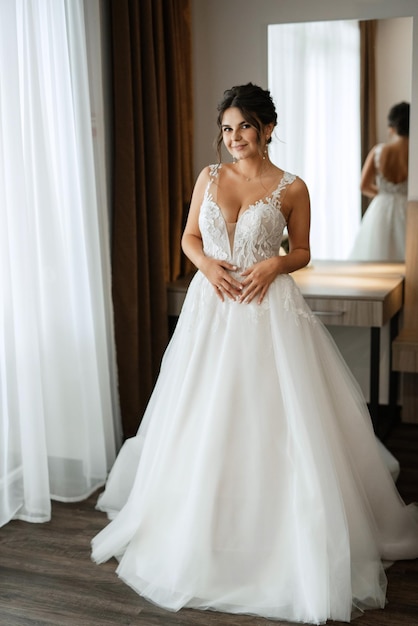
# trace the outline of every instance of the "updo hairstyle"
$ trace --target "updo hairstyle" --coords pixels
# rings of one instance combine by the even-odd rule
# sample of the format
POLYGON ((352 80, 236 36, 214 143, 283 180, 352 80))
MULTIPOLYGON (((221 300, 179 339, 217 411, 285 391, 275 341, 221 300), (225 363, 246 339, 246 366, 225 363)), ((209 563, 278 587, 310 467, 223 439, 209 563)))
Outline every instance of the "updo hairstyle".
MULTIPOLYGON (((262 153, 261 138, 261 131, 264 126, 271 123, 276 127, 277 121, 277 116, 276 109, 269 91, 265 90, 254 84, 249 83, 244 85, 232 87, 224 92, 223 97, 217 107, 218 113, 217 123, 219 128, 219 133, 216 140, 216 148, 219 160, 221 162, 222 128, 222 119, 225 112, 228 108, 234 107, 238 108, 241 112, 245 121, 256 129, 260 149, 262 153)), ((271 143, 271 136, 266 142, 271 143)))
POLYGON ((399 136, 409 136, 409 129, 410 107, 409 103, 405 102, 401 102, 401 103, 394 105, 390 110, 388 114, 388 123, 389 127, 393 128, 399 136))

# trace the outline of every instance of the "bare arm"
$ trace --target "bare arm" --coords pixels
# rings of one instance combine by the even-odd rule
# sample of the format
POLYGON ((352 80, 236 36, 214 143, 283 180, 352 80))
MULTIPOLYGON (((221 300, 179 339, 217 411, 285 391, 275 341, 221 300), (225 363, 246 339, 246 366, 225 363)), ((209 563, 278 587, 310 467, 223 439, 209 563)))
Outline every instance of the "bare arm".
POLYGON ((238 268, 224 260, 214 259, 206 256, 203 250, 203 245, 202 238, 199 226, 199 217, 200 209, 204 196, 205 190, 209 181, 209 168, 205 168, 200 174, 196 182, 192 196, 190 208, 188 217, 182 238, 182 249, 186 255, 199 270, 203 273, 213 286, 218 297, 223 301, 225 296, 235 300, 242 289, 241 283, 232 277, 230 273, 238 268))
POLYGON ((362 194, 370 198, 372 198, 376 196, 378 192, 378 189, 376 185, 376 173, 374 161, 375 152, 375 148, 374 146, 367 156, 362 169, 361 176, 361 180, 360 187, 362 194))
POLYGON ((297 178, 288 191, 287 198, 289 209, 287 220, 287 225, 289 240, 289 251, 288 255, 279 257, 279 273, 290 273, 306 266, 310 260, 310 245, 309 241, 310 229, 310 202, 309 193, 305 183, 301 179, 297 178))
POLYGON ((307 265, 310 259, 309 233, 310 229, 310 201, 308 189, 303 181, 298 177, 288 189, 286 200, 287 213, 288 217, 287 224, 289 239, 289 254, 284 256, 276 256, 256 264, 241 274, 245 277, 243 283, 244 289, 241 295, 241 301, 250 302, 257 297, 260 304, 267 292, 269 286, 278 275, 290 273, 307 265))

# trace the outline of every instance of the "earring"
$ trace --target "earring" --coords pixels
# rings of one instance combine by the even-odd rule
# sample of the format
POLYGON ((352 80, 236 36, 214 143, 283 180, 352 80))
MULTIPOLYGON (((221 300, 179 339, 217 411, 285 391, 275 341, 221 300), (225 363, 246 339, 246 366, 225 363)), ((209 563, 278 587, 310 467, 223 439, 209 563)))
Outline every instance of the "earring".
POLYGON ((265 160, 268 154, 268 147, 266 143, 263 153, 263 160, 265 160))

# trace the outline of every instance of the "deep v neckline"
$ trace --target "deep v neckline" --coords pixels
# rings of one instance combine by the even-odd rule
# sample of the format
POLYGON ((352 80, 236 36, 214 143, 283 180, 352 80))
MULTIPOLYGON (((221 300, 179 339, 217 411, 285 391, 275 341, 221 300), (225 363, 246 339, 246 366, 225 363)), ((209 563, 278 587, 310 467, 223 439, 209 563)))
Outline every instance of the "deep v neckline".
MULTIPOLYGON (((235 247, 235 241, 237 229, 243 216, 257 208, 261 204, 266 205, 270 204, 269 200, 271 199, 273 194, 265 198, 261 198, 247 207, 239 216, 236 222, 227 222, 221 208, 210 192, 207 192, 206 196, 209 203, 214 207, 215 207, 221 219, 229 245, 229 250, 230 256, 232 259, 235 247)), ((286 221, 280 209, 277 210, 283 218, 286 221)))
MULTIPOLYGON (((208 193, 208 198, 218 210, 220 215, 224 221, 225 225, 229 226, 228 225, 237 227, 237 226, 244 214, 253 209, 259 204, 264 201, 264 197, 255 202, 251 204, 243 211, 239 214, 237 220, 234 222, 228 222, 226 219, 221 207, 214 198, 212 193, 208 193)), ((268 198, 265 199, 268 200, 268 198)))
POLYGON ((204 196, 205 201, 216 211, 220 223, 228 244, 229 254, 232 257, 235 251, 237 232, 240 228, 241 223, 244 217, 249 213, 251 214, 260 207, 269 207, 279 213, 283 221, 285 226, 287 221, 281 209, 281 203, 280 198, 282 190, 295 179, 295 176, 286 171, 284 171, 279 182, 270 194, 261 197, 248 205, 238 216, 236 222, 228 222, 224 214, 220 205, 212 192, 211 185, 215 183, 221 164, 210 165, 210 179, 207 185, 204 196))
MULTIPOLYGON (((222 168, 222 164, 219 164, 216 168, 215 174, 211 174, 209 183, 208 184, 206 192, 209 200, 216 206, 226 226, 228 225, 237 227, 241 219, 247 212, 252 210, 262 203, 265 204, 271 204, 274 198, 275 194, 279 194, 286 178, 286 171, 283 172, 279 182, 270 194, 262 197, 247 206, 244 210, 239 212, 235 222, 228 222, 223 211, 221 206, 210 190, 211 185, 214 183, 214 179, 218 177, 218 171, 222 168)), ((282 211, 279 212, 283 215, 282 211)))

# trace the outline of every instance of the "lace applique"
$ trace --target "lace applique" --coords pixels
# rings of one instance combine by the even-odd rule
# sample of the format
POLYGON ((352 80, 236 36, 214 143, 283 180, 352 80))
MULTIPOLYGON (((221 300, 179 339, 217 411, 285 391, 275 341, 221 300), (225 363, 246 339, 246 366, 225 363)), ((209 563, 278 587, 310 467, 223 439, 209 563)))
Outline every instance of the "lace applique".
POLYGON ((213 164, 209 165, 209 170, 211 182, 218 176, 218 173, 222 166, 221 162, 216 164, 213 164))
POLYGON ((394 183, 386 179, 383 174, 379 171, 379 167, 381 152, 384 144, 378 144, 375 150, 374 161, 377 172, 376 176, 379 193, 398 194, 407 195, 408 191, 408 181, 406 180, 399 183, 394 183))
POLYGON ((214 201, 212 195, 206 191, 199 217, 199 227, 202 234, 203 244, 203 250, 206 255, 210 257, 222 260, 232 261, 229 249, 229 240, 227 231, 225 221, 217 205, 214 201))
POLYGON ((271 201, 275 207, 279 210, 281 210, 281 193, 284 188, 294 182, 297 176, 288 172, 284 172, 281 180, 278 186, 271 196, 271 201))
POLYGON ((286 222, 281 210, 281 194, 284 189, 295 180, 296 176, 287 172, 284 173, 278 186, 270 196, 259 200, 248 207, 237 220, 232 247, 228 236, 227 225, 221 211, 210 190, 222 164, 210 165, 210 179, 206 188, 199 216, 199 225, 202 236, 204 251, 208 256, 229 261, 243 270, 258 262, 279 254, 281 243, 286 222))
POLYGON ((189 288, 187 296, 183 306, 182 314, 179 319, 178 324, 183 324, 187 323, 187 328, 189 332, 196 330, 202 322, 207 320, 208 310, 213 313, 210 318, 211 332, 216 332, 222 323, 224 326, 228 318, 233 312, 232 307, 245 307, 245 311, 248 318, 251 323, 257 323, 268 313, 270 308, 268 294, 260 305, 255 301, 248 303, 242 303, 226 298, 221 302, 215 293, 213 287, 204 275, 198 271, 195 276, 189 288))
MULTIPOLYGON (((182 314, 178 320, 183 323, 186 318, 188 321, 188 332, 193 331, 198 327, 200 322, 205 319, 205 315, 207 315, 211 299, 217 298, 212 286, 202 273, 199 270, 194 277, 192 282, 189 287, 186 299, 183 305, 182 314)), ((216 315, 211 321, 211 329, 215 331, 219 325, 219 315, 216 315)))
MULTIPOLYGON (((227 226, 221 210, 209 189, 223 164, 209 165, 210 179, 205 191, 199 217, 199 226, 202 237, 204 251, 206 255, 216 259, 225 260, 237 266, 238 270, 233 275, 237 280, 241 280, 241 272, 258 262, 278 255, 286 222, 281 210, 281 198, 283 190, 295 180, 295 175, 285 172, 278 186, 269 197, 262 198, 247 208, 237 220, 232 247, 228 234, 227 226)), ((194 280, 193 296, 187 306, 191 306, 190 325, 194 327, 203 316, 203 311, 213 310, 212 328, 216 330, 222 322, 226 320, 231 312, 231 307, 245 307, 250 320, 258 323, 270 309, 269 292, 260 305, 255 301, 248 303, 241 303, 226 299, 222 304, 218 299, 211 284, 199 271, 194 280)), ((292 299, 295 295, 287 286, 288 294, 287 306, 297 315, 307 315, 304 306, 295 308, 292 299)), ((288 280, 293 284, 292 278, 288 280)))
MULTIPOLYGON (((187 331, 194 332, 201 324, 207 320, 208 310, 214 312, 210 317, 210 333, 216 332, 221 325, 225 326, 228 318, 233 312, 232 307, 244 307, 249 320, 253 324, 261 322, 270 311, 269 292, 260 305, 254 301, 250 303, 241 303, 226 299, 221 303, 215 294, 211 284, 201 272, 197 272, 189 289, 188 295, 183 306, 185 315, 181 315, 178 324, 187 324, 187 331)), ((280 292, 284 308, 292 317, 296 325, 300 326, 301 319, 305 320, 313 326, 319 323, 317 318, 306 303, 299 289, 290 275, 279 275, 276 280, 280 283, 280 292)))
POLYGON ((297 325, 300 326, 300 318, 302 318, 313 324, 318 324, 318 319, 306 303, 299 289, 290 275, 282 275, 280 278, 282 282, 281 289, 285 311, 291 312, 297 325))

